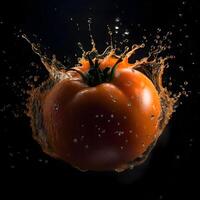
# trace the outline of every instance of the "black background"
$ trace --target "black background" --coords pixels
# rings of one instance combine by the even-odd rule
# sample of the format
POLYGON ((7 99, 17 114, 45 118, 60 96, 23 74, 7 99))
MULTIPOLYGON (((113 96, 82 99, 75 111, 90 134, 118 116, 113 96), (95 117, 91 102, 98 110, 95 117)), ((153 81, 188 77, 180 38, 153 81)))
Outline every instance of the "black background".
MULTIPOLYGON (((49 184, 53 187, 60 183, 68 189, 72 186, 78 192, 80 188, 87 187, 86 191, 90 192, 91 186, 95 186, 102 195, 105 191, 105 187, 110 190, 119 186, 125 190, 124 195, 132 195, 128 198, 141 199, 169 199, 186 197, 194 200, 197 192, 199 169, 199 126, 200 120, 199 113, 200 91, 200 66, 199 35, 197 30, 200 26, 198 0, 175 1, 171 0, 165 1, 142 0, 104 1, 81 0, 67 1, 30 0, 28 1, 8 1, 1 5, 0 21, 1 43, 1 92, 1 134, 6 140, 2 140, 6 145, 8 165, 7 163, 9 185, 16 186, 21 183, 29 184, 34 180, 38 184, 49 184), (81 172, 60 161, 55 160, 42 153, 40 146, 31 138, 31 129, 29 125, 29 120, 23 113, 27 96, 24 92, 28 89, 27 82, 34 82, 32 76, 39 74, 40 78, 34 85, 38 84, 47 77, 47 73, 40 62, 39 58, 33 53, 30 47, 21 37, 22 32, 26 34, 34 41, 39 42, 51 53, 55 53, 59 59, 67 64, 75 64, 75 53, 81 54, 76 42, 81 41, 86 49, 90 48, 88 29, 88 18, 92 18, 92 32, 98 48, 101 52, 106 46, 106 42, 110 40, 107 33, 107 24, 114 31, 116 25, 120 27, 119 33, 115 37, 118 43, 125 36, 121 35, 127 30, 131 33, 128 35, 129 45, 143 42, 143 36, 147 36, 149 44, 153 44, 152 36, 156 35, 157 27, 162 29, 160 35, 164 36, 167 31, 172 31, 172 49, 168 53, 176 56, 175 60, 170 63, 171 67, 166 75, 166 83, 171 75, 174 84, 172 88, 173 92, 177 92, 185 80, 189 82, 185 89, 189 92, 189 97, 181 99, 182 103, 174 114, 167 128, 150 157, 144 164, 134 170, 121 173, 111 172, 81 172), (115 18, 120 18, 120 22, 116 22, 115 18), (66 60, 62 56, 67 56, 66 60)), ((116 189, 114 194, 120 191, 116 189)))

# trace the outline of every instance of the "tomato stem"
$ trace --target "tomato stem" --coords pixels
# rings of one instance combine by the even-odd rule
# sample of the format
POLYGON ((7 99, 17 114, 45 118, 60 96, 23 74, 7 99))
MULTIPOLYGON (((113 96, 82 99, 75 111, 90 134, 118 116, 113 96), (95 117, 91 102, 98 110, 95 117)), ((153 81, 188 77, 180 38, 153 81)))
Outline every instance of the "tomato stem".
POLYGON ((111 82, 114 77, 115 72, 118 65, 122 60, 122 57, 120 57, 117 61, 112 68, 110 75, 110 80, 111 82))
POLYGON ((110 82, 113 80, 116 69, 119 63, 123 60, 122 57, 119 58, 112 68, 110 67, 109 66, 102 70, 99 68, 100 64, 98 60, 99 59, 95 59, 95 61, 92 60, 89 54, 85 56, 88 60, 90 65, 90 67, 89 71, 85 74, 78 70, 73 68, 68 70, 69 71, 76 71, 83 79, 89 86, 95 86, 100 84, 104 82, 110 82))

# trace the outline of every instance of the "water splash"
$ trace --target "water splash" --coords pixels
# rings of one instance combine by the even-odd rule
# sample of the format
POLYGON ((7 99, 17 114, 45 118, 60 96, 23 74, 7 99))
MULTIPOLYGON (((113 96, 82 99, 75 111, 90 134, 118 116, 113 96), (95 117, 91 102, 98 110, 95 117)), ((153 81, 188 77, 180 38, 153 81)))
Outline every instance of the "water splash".
MULTIPOLYGON (((109 27, 110 44, 105 50, 102 54, 98 54, 94 40, 91 32, 90 21, 89 26, 90 37, 92 48, 90 51, 85 51, 80 43, 77 43, 82 51, 82 57, 78 59, 76 67, 70 68, 78 70, 83 67, 84 63, 88 62, 87 55, 91 55, 92 59, 97 58, 102 62, 107 59, 117 59, 121 58, 123 63, 125 63, 127 66, 140 71, 150 78, 154 84, 159 94, 161 103, 162 111, 159 121, 160 119, 158 134, 159 136, 161 134, 168 123, 172 114, 175 110, 175 105, 181 94, 181 93, 176 94, 172 94, 167 88, 163 86, 163 80, 164 72, 167 66, 167 61, 173 58, 172 56, 160 57, 159 54, 164 51, 167 47, 163 43, 163 41, 160 41, 158 46, 153 46, 147 56, 135 61, 132 63, 128 62, 130 57, 134 57, 139 49, 145 48, 145 44, 138 45, 134 44, 129 50, 129 47, 125 47, 123 53, 119 54, 116 53, 116 48, 113 47, 113 42, 112 33, 109 27)), ((69 70, 71 71, 66 70, 64 66, 61 62, 57 60, 55 55, 50 59, 41 49, 39 44, 33 43, 30 41, 26 35, 21 36, 31 45, 32 49, 40 58, 46 69, 49 73, 49 78, 45 81, 38 87, 31 90, 27 105, 28 110, 27 114, 31 119, 31 125, 34 139, 40 144, 44 152, 54 157, 58 157, 54 153, 49 141, 50 140, 45 132, 43 125, 42 108, 42 103, 45 96, 52 87, 58 82, 64 79, 75 80, 82 79, 75 71, 69 70)), ((138 158, 125 165, 121 168, 115 171, 123 171, 124 169, 131 168, 141 163, 145 160, 155 144, 158 138, 156 138, 152 145, 148 148, 146 152, 138 158)), ((157 40, 161 39, 157 37, 157 40)))

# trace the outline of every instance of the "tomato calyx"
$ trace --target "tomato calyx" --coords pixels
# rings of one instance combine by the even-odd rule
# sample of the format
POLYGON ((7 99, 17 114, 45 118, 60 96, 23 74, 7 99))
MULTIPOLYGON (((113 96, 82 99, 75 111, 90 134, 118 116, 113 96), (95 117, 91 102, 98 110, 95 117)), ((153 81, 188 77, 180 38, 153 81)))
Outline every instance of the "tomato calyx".
POLYGON ((116 62, 113 67, 107 66, 109 67, 105 67, 103 70, 99 68, 100 64, 99 61, 96 57, 94 61, 92 60, 89 54, 85 57, 88 59, 90 66, 90 68, 86 74, 85 72, 85 74, 78 70, 73 68, 72 68, 67 71, 76 71, 82 78, 84 82, 88 85, 92 87, 93 86, 99 85, 99 84, 107 82, 111 82, 112 81, 117 67, 119 63, 123 60, 121 56, 116 62))

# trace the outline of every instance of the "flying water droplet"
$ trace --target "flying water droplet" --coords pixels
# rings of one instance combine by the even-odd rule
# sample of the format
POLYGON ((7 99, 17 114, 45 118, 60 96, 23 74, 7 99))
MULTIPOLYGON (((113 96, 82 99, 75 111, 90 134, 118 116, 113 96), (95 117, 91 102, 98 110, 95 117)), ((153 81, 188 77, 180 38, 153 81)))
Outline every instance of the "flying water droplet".
POLYGON ((115 20, 115 22, 120 22, 120 18, 118 16, 115 20))
POLYGON ((132 105, 130 101, 127 105, 129 107, 133 106, 132 105))
POLYGON ((54 104, 54 110, 57 111, 59 110, 59 105, 58 104, 54 104))
POLYGON ((78 141, 77 138, 74 138, 73 141, 75 143, 79 142, 78 141))
POLYGON ((129 35, 130 32, 126 29, 124 33, 125 35, 129 35))
POLYGON ((105 133, 106 131, 104 128, 101 132, 101 133, 105 133))

